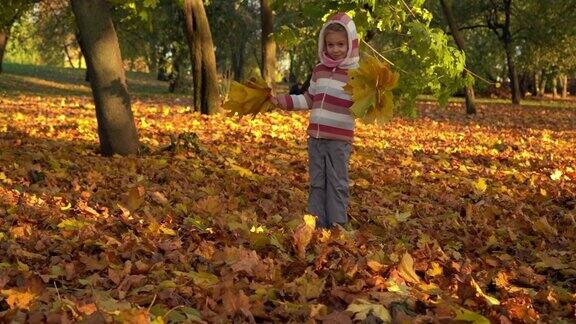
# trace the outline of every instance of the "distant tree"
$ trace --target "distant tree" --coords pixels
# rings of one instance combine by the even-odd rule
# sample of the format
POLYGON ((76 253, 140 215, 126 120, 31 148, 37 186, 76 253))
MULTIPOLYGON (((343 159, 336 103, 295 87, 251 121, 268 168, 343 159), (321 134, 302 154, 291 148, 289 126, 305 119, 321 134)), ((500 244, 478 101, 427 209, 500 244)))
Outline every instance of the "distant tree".
POLYGON ((11 30, 14 23, 27 11, 32 7, 35 1, 33 0, 4 0, 0 8, 0 74, 3 70, 2 66, 7 45, 10 38, 11 30))
POLYGON ((218 27, 218 32, 212 34, 216 50, 216 56, 218 64, 219 72, 226 76, 231 76, 238 81, 242 80, 246 71, 251 71, 261 59, 261 55, 256 54, 261 48, 260 35, 261 29, 259 15, 259 3, 255 1, 235 0, 212 0, 206 8, 212 30, 218 27))
POLYGON ((188 43, 191 54, 191 60, 193 63, 194 95, 194 102, 200 104, 200 111, 204 114, 215 114, 219 106, 218 77, 214 49, 210 27, 203 2, 200 0, 184 0, 183 7, 183 11, 185 19, 185 28, 187 35, 188 43))
POLYGON ((260 0, 261 20, 261 28, 262 32, 261 36, 262 42, 261 48, 262 56, 261 66, 262 76, 267 83, 271 85, 274 81, 274 76, 276 72, 276 43, 274 39, 274 13, 270 6, 270 0, 260 0))
MULTIPOLYGON (((457 22, 452 10, 452 0, 441 0, 442 10, 447 21, 454 40, 456 44, 461 51, 465 52, 464 40, 459 28, 458 22, 457 22)), ((466 114, 476 114, 475 101, 475 96, 474 89, 472 84, 468 84, 465 86, 466 102, 466 114)), ((466 78, 468 77, 468 71, 464 69, 463 73, 463 77, 466 78)))

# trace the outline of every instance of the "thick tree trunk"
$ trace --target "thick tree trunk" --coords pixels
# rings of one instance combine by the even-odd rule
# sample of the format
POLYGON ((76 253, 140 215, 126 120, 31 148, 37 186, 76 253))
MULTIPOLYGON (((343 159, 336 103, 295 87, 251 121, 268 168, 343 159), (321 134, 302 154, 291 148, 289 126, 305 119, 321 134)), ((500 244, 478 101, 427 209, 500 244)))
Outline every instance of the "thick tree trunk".
POLYGON ((274 29, 274 15, 272 9, 271 11, 269 0, 261 0, 261 11, 262 45, 262 76, 268 84, 273 85, 276 66, 276 44, 273 37, 274 29))
POLYGON ((553 98, 556 98, 558 95, 557 87, 557 83, 558 77, 557 78, 556 76, 552 78, 552 92, 553 98))
POLYGON ((561 77, 562 85, 562 98, 565 99, 568 97, 568 76, 565 74, 564 73, 561 77))
POLYGON ((201 111, 201 104, 202 64, 202 50, 200 42, 200 37, 194 16, 192 4, 192 0, 185 0, 183 9, 185 26, 185 33, 190 53, 190 59, 192 67, 193 89, 193 102, 195 111, 201 111))
POLYGON ((97 0, 71 0, 72 7, 80 33, 90 77, 91 86, 96 108, 96 113, 101 151, 103 155, 108 156, 116 154, 124 155, 137 154, 139 149, 138 136, 133 117, 118 40, 110 14, 110 8, 107 1, 97 0))
MULTIPOLYGON (((456 44, 461 51, 465 52, 464 40, 462 36, 457 22, 453 14, 451 4, 451 0, 441 0, 442 9, 450 27, 451 32, 456 44)), ((476 114, 474 86, 470 85, 465 87, 466 99, 466 114, 476 114)), ((462 74, 463 77, 466 78, 468 73, 465 69, 462 74)))
POLYGON ((188 39, 189 46, 192 52, 191 57, 194 67, 194 97, 195 104, 199 101, 199 105, 201 113, 206 114, 213 114, 217 112, 219 105, 218 80, 214 47, 209 24, 202 0, 185 0, 184 3, 186 31, 188 39), (193 28, 191 33, 190 26, 193 28))
POLYGON ((10 27, 6 27, 6 29, 0 29, 0 75, 3 71, 3 60, 6 47, 9 39, 10 33, 10 27))

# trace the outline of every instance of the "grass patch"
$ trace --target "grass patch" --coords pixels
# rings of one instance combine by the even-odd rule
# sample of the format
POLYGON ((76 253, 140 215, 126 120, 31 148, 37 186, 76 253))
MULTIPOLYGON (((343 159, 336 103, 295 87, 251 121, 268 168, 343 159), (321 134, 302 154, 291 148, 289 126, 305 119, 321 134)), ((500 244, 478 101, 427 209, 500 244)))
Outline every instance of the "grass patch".
MULTIPOLYGON (((3 95, 14 94, 29 94, 77 96, 84 95, 90 95, 90 87, 89 83, 85 81, 85 69, 66 68, 50 66, 42 66, 21 64, 3 63, 4 72, 0 76, 0 91, 3 95)), ((162 95, 173 96, 168 90, 168 83, 163 81, 156 80, 155 75, 148 73, 133 72, 129 71, 126 74, 129 90, 131 94, 143 97, 154 95, 162 95)))

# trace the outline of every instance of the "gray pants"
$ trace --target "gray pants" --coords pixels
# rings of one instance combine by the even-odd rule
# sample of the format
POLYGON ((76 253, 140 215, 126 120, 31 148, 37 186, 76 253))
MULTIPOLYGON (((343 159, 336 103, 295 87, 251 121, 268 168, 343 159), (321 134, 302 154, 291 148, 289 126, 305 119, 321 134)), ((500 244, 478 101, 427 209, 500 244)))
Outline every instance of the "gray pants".
POLYGON ((345 224, 348 220, 347 211, 349 196, 349 189, 348 166, 352 147, 350 142, 309 137, 308 142, 309 168, 309 189, 308 212, 317 217, 317 227, 330 228, 335 223, 345 224))

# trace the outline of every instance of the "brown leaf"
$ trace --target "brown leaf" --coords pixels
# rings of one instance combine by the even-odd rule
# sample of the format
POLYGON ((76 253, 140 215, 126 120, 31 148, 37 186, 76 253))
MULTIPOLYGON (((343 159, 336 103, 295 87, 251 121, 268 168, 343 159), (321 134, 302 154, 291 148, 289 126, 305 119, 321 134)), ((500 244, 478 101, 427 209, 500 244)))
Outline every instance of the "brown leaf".
POLYGON ((144 198, 145 190, 143 186, 138 186, 130 189, 129 190, 126 195, 124 199, 124 203, 127 208, 133 211, 137 209, 141 206, 144 201, 144 198))
POLYGON ((241 290, 237 293, 233 293, 232 291, 228 290, 223 293, 222 300, 224 306, 224 310, 229 314, 235 314, 241 310, 248 311, 250 310, 250 300, 245 294, 243 290, 241 290))
POLYGON ((199 245, 194 252, 194 254, 202 257, 208 260, 211 260, 215 252, 215 248, 214 248, 213 244, 207 241, 201 241, 199 245))
POLYGON ((232 269, 234 272, 245 271, 248 275, 253 276, 256 274, 262 274, 262 271, 266 271, 265 266, 260 259, 257 253, 253 250, 249 251, 242 249, 240 252, 240 259, 232 265, 232 269))
POLYGON ((169 203, 168 199, 161 193, 157 191, 156 191, 152 193, 151 196, 154 202, 158 203, 160 205, 168 205, 169 203))
POLYGON ((341 312, 335 311, 326 316, 323 316, 316 318, 326 324, 352 324, 353 322, 351 318, 346 312, 341 312))
POLYGON ((88 271, 97 270, 101 270, 105 269, 108 265, 108 262, 104 260, 99 260, 96 258, 92 256, 88 255, 81 255, 80 258, 80 262, 81 262, 86 265, 86 267, 88 271))
POLYGON ((122 269, 117 269, 109 268, 108 271, 108 277, 114 284, 119 285, 121 282, 124 276, 124 273, 122 269))
POLYGON ((316 218, 311 215, 304 215, 304 222, 297 227, 293 235, 294 241, 294 245, 296 252, 297 256, 301 259, 305 259, 306 248, 310 242, 316 225, 316 218))

